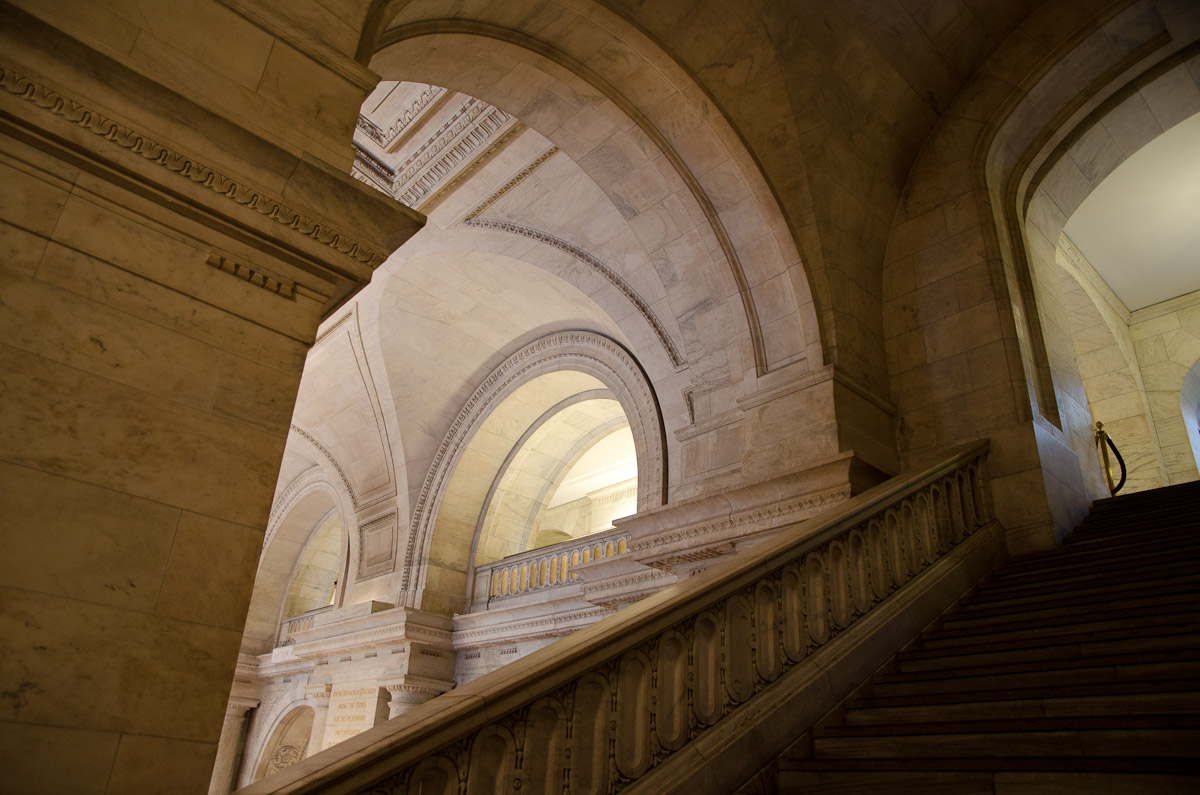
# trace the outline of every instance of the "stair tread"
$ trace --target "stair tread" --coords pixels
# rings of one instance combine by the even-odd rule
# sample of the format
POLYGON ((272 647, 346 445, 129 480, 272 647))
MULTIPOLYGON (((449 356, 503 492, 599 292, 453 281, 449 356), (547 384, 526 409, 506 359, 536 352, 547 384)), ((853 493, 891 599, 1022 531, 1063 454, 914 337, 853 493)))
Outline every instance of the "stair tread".
POLYGON ((1019 791, 1021 781, 1035 782, 1039 792, 1091 792, 1102 779, 1104 792, 1200 792, 1200 720, 1200 486, 1199 482, 1100 501, 1060 549, 1005 562, 801 739, 777 763, 781 792, 980 793, 1019 791))
POLYGON ((1200 760, 1193 757, 1156 756, 1151 762, 1140 756, 1080 756, 1061 758, 1038 756, 1008 756, 987 757, 911 757, 904 759, 884 757, 857 757, 851 760, 820 758, 802 758, 782 757, 778 762, 779 768, 787 770, 841 770, 850 762, 855 770, 1003 770, 1007 771, 1038 770, 1093 772, 1152 772, 1160 774, 1181 773, 1200 774, 1200 760))
POLYGON ((1023 733, 1027 731, 1055 732, 1062 731, 1086 731, 1120 729, 1130 730, 1183 728, 1188 729, 1200 729, 1200 711, 1174 714, 1129 714, 1092 716, 1042 717, 948 721, 919 721, 908 723, 837 725, 820 726, 814 729, 814 738, 889 736, 904 734, 938 735, 1023 733))

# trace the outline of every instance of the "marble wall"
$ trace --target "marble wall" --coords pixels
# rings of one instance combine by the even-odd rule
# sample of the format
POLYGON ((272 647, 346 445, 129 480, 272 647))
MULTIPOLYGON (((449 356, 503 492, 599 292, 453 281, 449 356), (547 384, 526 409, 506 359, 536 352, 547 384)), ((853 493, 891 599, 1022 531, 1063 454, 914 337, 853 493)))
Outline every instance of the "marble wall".
POLYGON ((1187 417, 1181 404, 1181 393, 1189 374, 1200 360, 1200 291, 1133 312, 1130 318, 1130 329, 1150 404, 1150 413, 1161 447, 1167 481, 1173 484, 1197 479, 1197 457, 1194 403, 1187 417), (1187 420, 1191 421, 1191 427, 1184 427, 1187 420))

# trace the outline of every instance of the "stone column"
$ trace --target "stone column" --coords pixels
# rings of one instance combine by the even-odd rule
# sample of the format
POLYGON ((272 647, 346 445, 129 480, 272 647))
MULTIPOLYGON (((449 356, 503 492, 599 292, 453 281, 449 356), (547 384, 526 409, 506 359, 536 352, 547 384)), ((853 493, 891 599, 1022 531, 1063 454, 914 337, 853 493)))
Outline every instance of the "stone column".
POLYGON ((306 703, 314 710, 314 715, 307 755, 310 756, 326 747, 324 743, 326 725, 328 716, 330 694, 333 687, 329 684, 321 684, 319 685, 311 685, 305 689, 306 703))
POLYGON ((249 711, 258 706, 259 701, 232 698, 227 706, 218 746, 218 751, 208 791, 209 795, 228 795, 235 787, 243 755, 249 724, 249 711))
POLYGON ((247 19, 214 0, 200 0, 142 17, 119 3, 0 4, 0 415, 0 628, 5 640, 0 679, 16 696, 0 700, 0 765, 7 788, 24 793, 90 792, 107 780, 108 791, 202 793, 209 785, 262 539, 303 363, 319 322, 368 281, 374 268, 421 223, 418 216, 338 171, 348 164, 354 113, 373 77, 360 66, 326 51, 325 66, 272 34, 268 19, 247 19), (318 93, 330 119, 287 119, 304 113, 254 90, 318 93), (265 120, 238 119, 233 84, 246 88, 239 101, 265 120), (234 59, 188 50, 215 39, 234 59), (334 139, 343 134, 344 163, 335 168, 334 139))

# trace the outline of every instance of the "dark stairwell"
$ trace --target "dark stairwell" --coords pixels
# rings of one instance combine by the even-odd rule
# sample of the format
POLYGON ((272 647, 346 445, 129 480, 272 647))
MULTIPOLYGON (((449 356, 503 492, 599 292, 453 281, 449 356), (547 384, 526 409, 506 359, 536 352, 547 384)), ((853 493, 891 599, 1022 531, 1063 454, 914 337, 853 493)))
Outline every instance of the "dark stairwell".
POLYGON ((1005 563, 798 742, 777 762, 780 793, 1022 793, 1200 793, 1200 482, 1101 500, 1060 550, 1005 563))

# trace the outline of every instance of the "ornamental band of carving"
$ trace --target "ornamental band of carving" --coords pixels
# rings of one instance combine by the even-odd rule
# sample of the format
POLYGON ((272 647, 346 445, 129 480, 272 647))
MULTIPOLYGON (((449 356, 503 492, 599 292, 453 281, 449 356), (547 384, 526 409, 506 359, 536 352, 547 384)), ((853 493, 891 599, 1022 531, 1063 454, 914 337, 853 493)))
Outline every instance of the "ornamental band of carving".
POLYGON ((5 66, 0 65, 0 85, 4 90, 85 130, 239 204, 371 268, 381 265, 386 256, 347 235, 309 217, 249 186, 242 184, 191 158, 175 151, 79 103, 43 86, 5 66))
POLYGON ((676 369, 681 368, 687 363, 662 324, 649 306, 633 288, 614 270, 585 250, 552 234, 530 227, 506 221, 474 217, 463 222, 467 227, 497 230, 519 235, 549 245, 568 254, 589 267, 604 278, 631 302, 652 330, 676 369))

